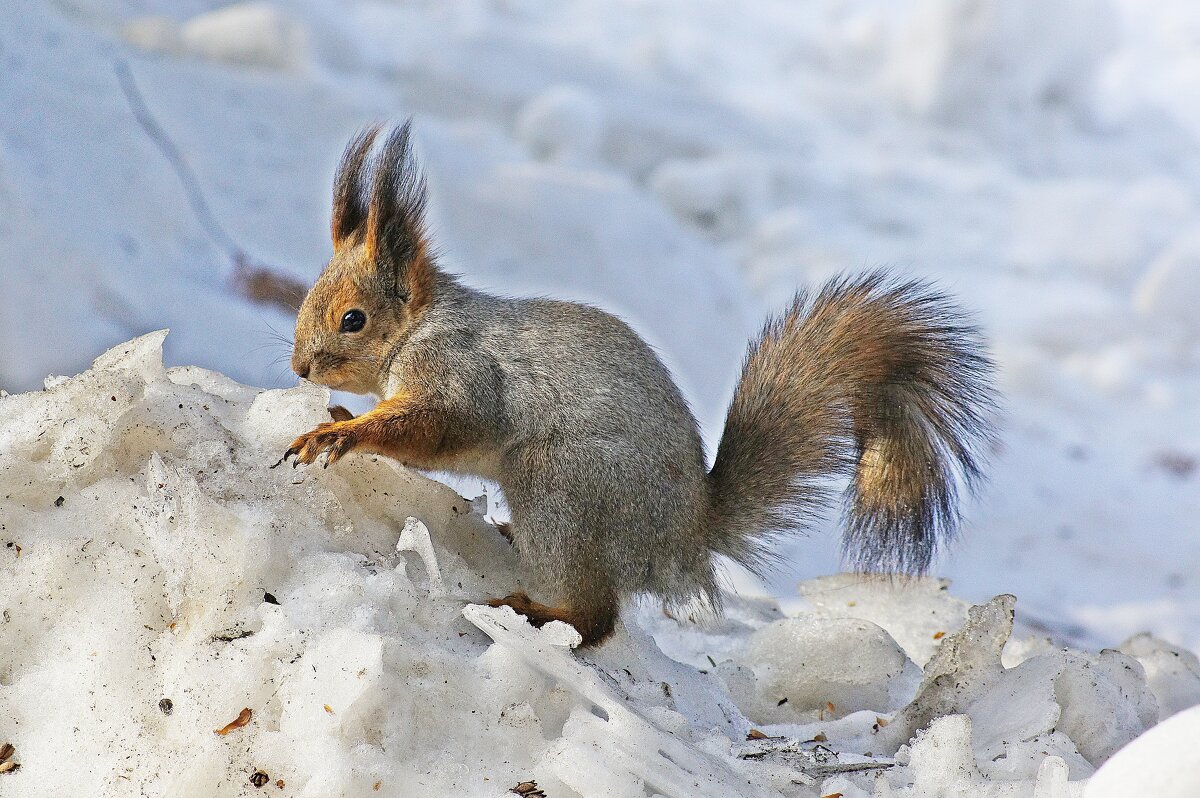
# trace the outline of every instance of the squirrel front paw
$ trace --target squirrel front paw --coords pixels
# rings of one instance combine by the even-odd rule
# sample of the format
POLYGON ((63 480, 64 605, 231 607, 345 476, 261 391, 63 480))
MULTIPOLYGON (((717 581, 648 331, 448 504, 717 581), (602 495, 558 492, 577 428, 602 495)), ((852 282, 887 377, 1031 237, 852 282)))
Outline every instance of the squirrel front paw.
POLYGON ((325 468, 356 448, 359 442, 354 425, 348 421, 334 421, 320 424, 314 429, 302 435, 293 442, 277 465, 294 457, 293 466, 313 463, 322 452, 326 453, 325 468))

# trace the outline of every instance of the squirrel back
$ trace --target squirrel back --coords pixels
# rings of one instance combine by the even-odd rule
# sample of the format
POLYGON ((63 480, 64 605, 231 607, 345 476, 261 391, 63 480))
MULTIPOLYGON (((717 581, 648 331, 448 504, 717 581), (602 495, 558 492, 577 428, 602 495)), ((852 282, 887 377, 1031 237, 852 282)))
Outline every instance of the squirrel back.
POLYGON ((957 485, 977 482, 993 396, 979 335, 947 299, 919 282, 896 282, 879 272, 831 281, 814 296, 802 294, 751 343, 712 469, 708 471, 697 423, 665 366, 646 343, 620 319, 590 306, 552 300, 503 298, 468 288, 438 268, 423 222, 424 185, 412 160, 408 124, 387 135, 374 156, 378 127, 358 135, 344 154, 334 190, 334 255, 298 314, 293 367, 299 375, 327 385, 382 396, 372 412, 323 424, 296 440, 285 456, 308 464, 325 452, 327 465, 354 450, 385 454, 413 467, 475 474, 499 482, 512 513, 511 540, 526 571, 527 590, 492 602, 514 608, 536 625, 557 619, 573 624, 590 645, 612 632, 623 597, 648 592, 676 605, 698 598, 720 606, 714 554, 725 555, 759 573, 774 560, 770 540, 780 533, 802 529, 834 502, 829 477, 849 478, 844 555, 857 568, 923 572, 957 525, 957 485))

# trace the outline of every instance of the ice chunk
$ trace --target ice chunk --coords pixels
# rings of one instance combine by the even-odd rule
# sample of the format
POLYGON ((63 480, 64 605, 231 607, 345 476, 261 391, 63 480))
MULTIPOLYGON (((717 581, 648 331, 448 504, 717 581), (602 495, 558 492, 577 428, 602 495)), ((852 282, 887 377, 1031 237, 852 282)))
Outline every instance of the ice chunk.
POLYGON ((325 633, 308 645, 293 678, 288 679, 279 697, 284 708, 279 720, 279 731, 296 739, 331 734, 331 727, 362 722, 374 712, 370 695, 383 670, 383 642, 380 636, 347 629, 336 629, 325 633))
POLYGON ((969 716, 951 715, 936 720, 897 755, 897 760, 906 767, 887 773, 887 781, 877 784, 875 796, 901 798, 925 798, 929 796, 969 796, 973 798, 1023 798, 1031 795, 1035 798, 1082 798, 1084 781, 1070 781, 1066 763, 1057 756, 1042 756, 1035 773, 1026 778, 991 781, 977 767, 972 744, 973 727, 969 716), (903 783, 906 779, 912 781, 908 786, 903 783))
POLYGON ((645 795, 647 786, 671 798, 710 796, 714 798, 740 793, 748 786, 731 766, 707 753, 689 749, 678 733, 683 729, 665 729, 653 719, 656 714, 639 709, 638 704, 622 696, 611 676, 572 657, 569 650, 582 639, 570 626, 554 622, 537 631, 508 607, 494 608, 469 604, 462 613, 499 645, 524 658, 526 663, 585 699, 595 710, 588 712, 573 711, 563 729, 563 736, 554 747, 554 762, 565 760, 575 767, 555 772, 565 783, 591 791, 577 764, 593 760, 594 752, 602 749, 606 785, 620 794, 640 787, 645 795))
POLYGON ((808 716, 840 717, 865 708, 885 713, 902 706, 915 690, 920 680, 920 669, 911 662, 892 638, 882 628, 866 620, 823 618, 811 615, 800 615, 771 623, 751 635, 737 661, 754 675, 752 696, 743 696, 743 711, 753 720, 766 723, 795 721, 808 716))
POLYGON ((963 628, 946 639, 925 670, 925 677, 916 698, 876 735, 883 751, 892 750, 937 718, 949 715, 969 715, 974 729, 973 751, 985 775, 1031 779, 1048 752, 1060 757, 1075 777, 1086 776, 1122 745, 1140 733, 1157 718, 1157 706, 1145 682, 1141 666, 1129 656, 1108 649, 1095 656, 1058 650, 1036 655, 1007 670, 1001 664, 1001 651, 1012 630, 1013 596, 998 596, 987 604, 973 607, 963 628))
POLYGON ((935 720, 926 730, 918 734, 907 751, 907 756, 898 756, 899 760, 905 762, 913 778, 912 791, 913 796, 957 794, 972 796, 983 780, 976 766, 971 747, 971 720, 964 715, 952 715, 935 720))
POLYGON ((1147 686, 1143 669, 1132 657, 1115 650, 1104 650, 1094 657, 1064 655, 1062 671, 1055 682, 1055 697, 1062 709, 1058 728, 1073 740, 1080 753, 1094 765, 1098 766, 1157 721, 1159 712, 1153 695, 1147 686))
POLYGON ((164 377, 166 373, 162 362, 162 347, 169 330, 159 330, 135 338, 123 344, 113 347, 97 358, 93 363, 93 371, 100 372, 136 375, 144 381, 148 381, 164 377))
POLYGON ((883 750, 895 750, 919 729, 924 728, 935 718, 960 712, 996 681, 1004 670, 1000 662, 1001 652, 1012 630, 1015 597, 1006 594, 995 597, 986 604, 970 607, 967 622, 957 632, 942 639, 941 645, 924 670, 924 676, 917 695, 879 735, 883 750))
MULTIPOLYGON (((1059 661, 1028 661, 1014 669, 1001 673, 975 698, 962 705, 959 710, 971 717, 973 728, 973 748, 979 761, 985 763, 992 774, 1010 777, 1031 776, 1045 754, 1032 761, 1026 760, 1013 750, 1013 744, 1036 739, 1042 748, 1046 748, 1045 736, 1053 732, 1061 714, 1054 692, 1055 680, 1062 669, 1059 661)), ((1067 753, 1079 760, 1070 740, 1065 740, 1067 753)), ((1087 763, 1080 760, 1076 763, 1088 768, 1087 763)))
POLYGON ((1068 779, 1069 775, 1067 764, 1060 758, 1055 756, 1047 756, 1040 765, 1037 773, 1033 798, 1070 798, 1072 794, 1068 779))
POLYGON ((821 577, 803 582, 799 587, 800 594, 814 607, 816 614, 827 617, 864 619, 880 626, 900 645, 914 662, 922 666, 929 661, 945 636, 959 629, 966 620, 970 604, 949 594, 950 580, 922 577, 899 578, 889 575, 874 575, 845 573, 821 577))
POLYGON ((987 775, 1014 778, 1031 778, 1047 752, 1062 758, 1075 778, 1087 776, 1121 746, 1138 735, 1156 720, 1157 707, 1136 661, 1120 652, 1106 650, 1095 656, 1061 650, 1038 655, 1001 674, 980 696, 962 708, 972 719, 975 731, 974 749, 982 768, 987 775))
POLYGON ((396 545, 397 552, 412 551, 418 554, 424 565, 429 581, 431 594, 438 598, 446 594, 446 590, 437 561, 428 528, 416 518, 408 517, 396 545))
POLYGON ((1136 658, 1144 669, 1148 686, 1155 696, 1159 709, 1161 720, 1200 703, 1200 659, 1193 653, 1158 639, 1146 632, 1127 639, 1120 647, 1120 651, 1136 658))

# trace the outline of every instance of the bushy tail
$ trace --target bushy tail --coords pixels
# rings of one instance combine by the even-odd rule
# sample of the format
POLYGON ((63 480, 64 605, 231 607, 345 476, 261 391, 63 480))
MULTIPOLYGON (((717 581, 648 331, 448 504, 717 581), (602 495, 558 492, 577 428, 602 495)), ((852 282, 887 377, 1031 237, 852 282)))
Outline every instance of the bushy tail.
POLYGON ((981 478, 981 457, 993 434, 989 419, 996 402, 990 379, 992 364, 984 352, 979 333, 946 297, 920 282, 895 282, 880 273, 831 280, 813 297, 800 292, 787 311, 767 323, 759 339, 750 345, 709 481, 711 516, 708 531, 713 549, 758 572, 772 563, 771 538, 778 533, 801 530, 832 501, 831 477, 848 476, 843 557, 855 569, 924 572, 941 544, 952 538, 958 521, 957 492, 960 481, 971 488, 981 478))

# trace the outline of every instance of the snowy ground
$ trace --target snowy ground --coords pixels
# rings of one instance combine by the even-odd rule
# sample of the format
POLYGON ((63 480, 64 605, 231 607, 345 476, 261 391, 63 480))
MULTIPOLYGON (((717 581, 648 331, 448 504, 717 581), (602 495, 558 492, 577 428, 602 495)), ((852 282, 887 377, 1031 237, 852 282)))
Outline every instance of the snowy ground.
POLYGON ((477 603, 520 586, 521 574, 506 543, 475 503, 386 459, 354 455, 330 469, 271 466, 299 423, 311 426, 327 416, 328 393, 314 386, 260 392, 198 367, 163 369, 161 332, 114 347, 81 376, 54 380, 46 390, 0 398, 0 536, 0 738, 0 784, 6 796, 234 796, 257 790, 296 796, 506 795, 514 791, 559 798, 968 796, 1121 798, 1174 768, 1183 771, 1152 793, 1163 798, 1196 794, 1198 755, 1185 744, 1200 728, 1200 659, 1145 634, 1098 654, 1056 648, 1043 638, 1012 634, 1013 595, 971 608, 933 579, 898 585, 839 574, 802 584, 808 611, 786 616, 769 600, 733 600, 725 621, 705 626, 668 618, 655 606, 634 607, 611 641, 596 651, 571 653, 580 635, 560 622, 536 631, 511 610, 477 603), (1169 717, 1158 739, 1138 735, 1169 717))
MULTIPOLYGON (((108 346, 168 326, 167 363, 198 364, 262 388, 292 384, 271 330, 291 331, 288 315, 251 304, 226 288, 228 260, 197 219, 174 172, 134 119, 113 71, 115 61, 127 61, 148 103, 194 170, 219 222, 240 247, 307 282, 327 258, 327 186, 348 133, 369 120, 414 114, 433 193, 434 228, 452 267, 478 286, 587 299, 621 313, 658 346, 687 390, 713 444, 746 335, 796 287, 840 270, 887 264, 940 282, 978 310, 1002 367, 1007 419, 991 485, 970 512, 964 539, 938 569, 960 597, 976 604, 1002 592, 1017 595, 1017 628, 1090 649, 1116 645, 1143 629, 1188 649, 1200 649, 1200 423, 1200 193, 1200 15, 1186 2, 984 0, 757 2, 735 12, 720 2, 317 2, 238 6, 204 0, 62 0, 0 4, 0 388, 36 389, 47 374, 76 374, 108 346)), ((795 541, 788 568, 766 587, 736 579, 744 595, 774 595, 789 613, 809 607, 796 583, 837 570, 835 536, 795 541)), ((662 642, 668 652, 695 662, 705 642, 662 642)))

